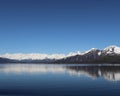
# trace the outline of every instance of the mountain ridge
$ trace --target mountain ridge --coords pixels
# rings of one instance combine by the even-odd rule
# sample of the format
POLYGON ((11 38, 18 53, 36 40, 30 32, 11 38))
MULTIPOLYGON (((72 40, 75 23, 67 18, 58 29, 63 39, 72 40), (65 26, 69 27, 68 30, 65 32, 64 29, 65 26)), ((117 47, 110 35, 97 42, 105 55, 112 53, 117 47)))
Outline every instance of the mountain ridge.
POLYGON ((6 54, 0 55, 0 63, 7 62, 7 63, 11 62, 15 63, 19 62, 17 63, 120 63, 120 47, 116 46, 117 45, 112 45, 107 47, 102 50, 95 48, 91 48, 90 50, 83 52, 78 51, 78 52, 75 53, 73 52, 66 55, 64 54, 50 54, 52 55, 46 54, 6 54))

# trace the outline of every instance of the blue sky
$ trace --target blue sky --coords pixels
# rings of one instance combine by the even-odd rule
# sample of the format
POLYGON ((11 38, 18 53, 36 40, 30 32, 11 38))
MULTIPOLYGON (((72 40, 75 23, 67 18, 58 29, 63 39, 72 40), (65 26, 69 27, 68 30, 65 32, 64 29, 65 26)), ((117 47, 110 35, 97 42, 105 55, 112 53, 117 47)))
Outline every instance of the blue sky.
POLYGON ((50 54, 53 53, 68 53, 70 52, 79 50, 80 51, 84 51, 94 47, 102 49, 107 46, 112 45, 116 45, 120 46, 120 1, 118 0, 0 0, 0 53, 46 53, 50 54))

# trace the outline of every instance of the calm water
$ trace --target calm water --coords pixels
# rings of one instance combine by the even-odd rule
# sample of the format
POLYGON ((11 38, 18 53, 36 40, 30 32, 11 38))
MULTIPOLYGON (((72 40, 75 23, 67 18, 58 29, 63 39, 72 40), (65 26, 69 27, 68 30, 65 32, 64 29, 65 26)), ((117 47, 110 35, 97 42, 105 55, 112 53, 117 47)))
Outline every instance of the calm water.
POLYGON ((75 64, 67 65, 62 65, 48 64, 50 65, 42 64, 0 64, 0 96, 120 96, 120 66, 118 65, 112 66, 114 65, 108 65, 100 66, 102 65, 97 66, 93 65, 73 65, 75 64))

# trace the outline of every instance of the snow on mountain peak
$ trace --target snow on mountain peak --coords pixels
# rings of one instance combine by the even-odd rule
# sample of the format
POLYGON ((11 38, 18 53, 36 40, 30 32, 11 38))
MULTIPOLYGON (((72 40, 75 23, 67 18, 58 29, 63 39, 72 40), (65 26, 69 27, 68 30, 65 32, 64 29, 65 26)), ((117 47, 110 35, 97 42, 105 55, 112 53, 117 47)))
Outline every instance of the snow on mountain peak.
MULTIPOLYGON (((72 52, 68 54, 43 54, 37 53, 25 54, 21 53, 11 54, 8 53, 4 54, 0 54, 0 57, 12 59, 19 60, 23 60, 27 59, 36 60, 51 59, 60 59, 72 56, 78 55, 82 55, 86 54, 90 52, 91 54, 91 52, 95 52, 99 50, 100 49, 95 48, 91 48, 90 50, 83 52, 78 51, 76 52, 72 52)), ((107 47, 103 50, 100 50, 100 52, 98 52, 99 57, 101 54, 106 54, 104 55, 109 54, 120 54, 120 47, 116 46, 117 45, 114 45, 107 47)))
POLYGON ((67 57, 72 56, 79 55, 83 54, 79 51, 75 52, 70 52, 67 56, 67 57))
POLYGON ((83 53, 85 54, 89 52, 99 50, 96 48, 91 48, 91 49, 83 53))
POLYGON ((6 53, 8 54, 4 54, 0 55, 0 57, 12 59, 19 60, 31 59, 32 60, 37 60, 50 59, 60 59, 65 57, 65 55, 63 54, 42 54, 36 53, 26 54, 20 53, 12 54, 6 53))
POLYGON ((112 48, 117 48, 119 46, 113 45, 106 47, 104 50, 112 48))
POLYGON ((71 56, 79 55, 82 53, 79 51, 75 52, 72 52, 68 54, 47 54, 33 53, 27 54, 19 53, 9 54, 11 53, 1 54, 0 53, 0 57, 12 59, 19 60, 25 60, 29 59, 33 60, 37 60, 50 59, 60 59, 71 56))
POLYGON ((103 50, 106 52, 109 54, 109 53, 113 53, 120 54, 120 47, 116 46, 117 45, 113 45, 108 47, 107 47, 103 50))

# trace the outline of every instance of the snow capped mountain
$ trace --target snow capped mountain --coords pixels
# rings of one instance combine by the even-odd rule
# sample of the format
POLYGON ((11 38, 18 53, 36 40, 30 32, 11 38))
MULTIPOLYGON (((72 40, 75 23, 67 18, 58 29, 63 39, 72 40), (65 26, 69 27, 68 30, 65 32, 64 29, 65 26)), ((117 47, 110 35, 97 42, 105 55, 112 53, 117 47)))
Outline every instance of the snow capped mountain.
POLYGON ((96 53, 96 51, 100 50, 96 48, 91 48, 91 49, 87 51, 82 54, 83 55, 90 53, 96 53))
POLYGON ((75 52, 71 52, 67 55, 66 56, 66 57, 78 55, 82 55, 83 53, 79 51, 75 52))
POLYGON ((13 54, 7 53, 5 54, 1 54, 0 57, 5 58, 7 58, 17 60, 37 60, 50 59, 60 59, 72 56, 79 55, 80 55, 84 54, 79 51, 75 52, 71 52, 68 54, 43 54, 35 53, 27 54, 19 53, 13 54))
POLYGON ((113 45, 112 46, 106 47, 103 51, 104 53, 109 54, 120 54, 120 47, 113 45))
POLYGON ((35 55, 35 53, 27 54, 20 53, 12 54, 8 53, 0 55, 0 57, 5 58, 7 58, 17 60, 37 60, 50 59, 61 59, 67 57, 78 55, 82 54, 78 51, 79 52, 72 52, 67 55, 63 54, 40 54, 36 53, 35 55))
POLYGON ((99 50, 96 48, 91 48, 91 49, 83 53, 85 54, 86 53, 90 53, 88 52, 99 50))
POLYGON ((35 54, 36 53, 28 54, 24 54, 20 53, 16 54, 11 54, 7 53, 7 54, 0 55, 0 57, 12 59, 19 60, 27 60, 25 59, 37 60, 50 59, 60 59, 65 57, 65 55, 63 54, 50 54, 52 55, 48 54, 37 54, 39 53, 35 54))
POLYGON ((57 60, 66 59, 67 62, 70 61, 74 63, 75 62, 79 62, 77 61, 81 62, 92 61, 100 58, 106 56, 110 56, 119 55, 120 53, 120 47, 113 45, 115 46, 110 46, 105 48, 104 50, 100 50, 96 48, 93 48, 87 51, 83 52, 78 51, 76 52, 72 52, 68 54, 42 54, 38 53, 24 54, 23 53, 9 54, 10 53, 2 54, 0 56, 2 58, 6 58, 16 60, 20 60, 18 61, 23 60, 46 60, 50 59, 51 60, 57 60))
POLYGON ((100 49, 95 48, 91 48, 90 50, 83 52, 78 51, 76 52, 71 52, 65 57, 68 57, 78 55, 84 55, 91 52, 94 52, 100 49))
POLYGON ((56 63, 73 63, 71 64, 76 63, 120 63, 120 48, 116 46, 111 46, 104 49, 105 50, 101 50, 94 48, 93 48, 79 55, 72 56, 65 58, 64 58, 60 60, 56 61, 56 63))

